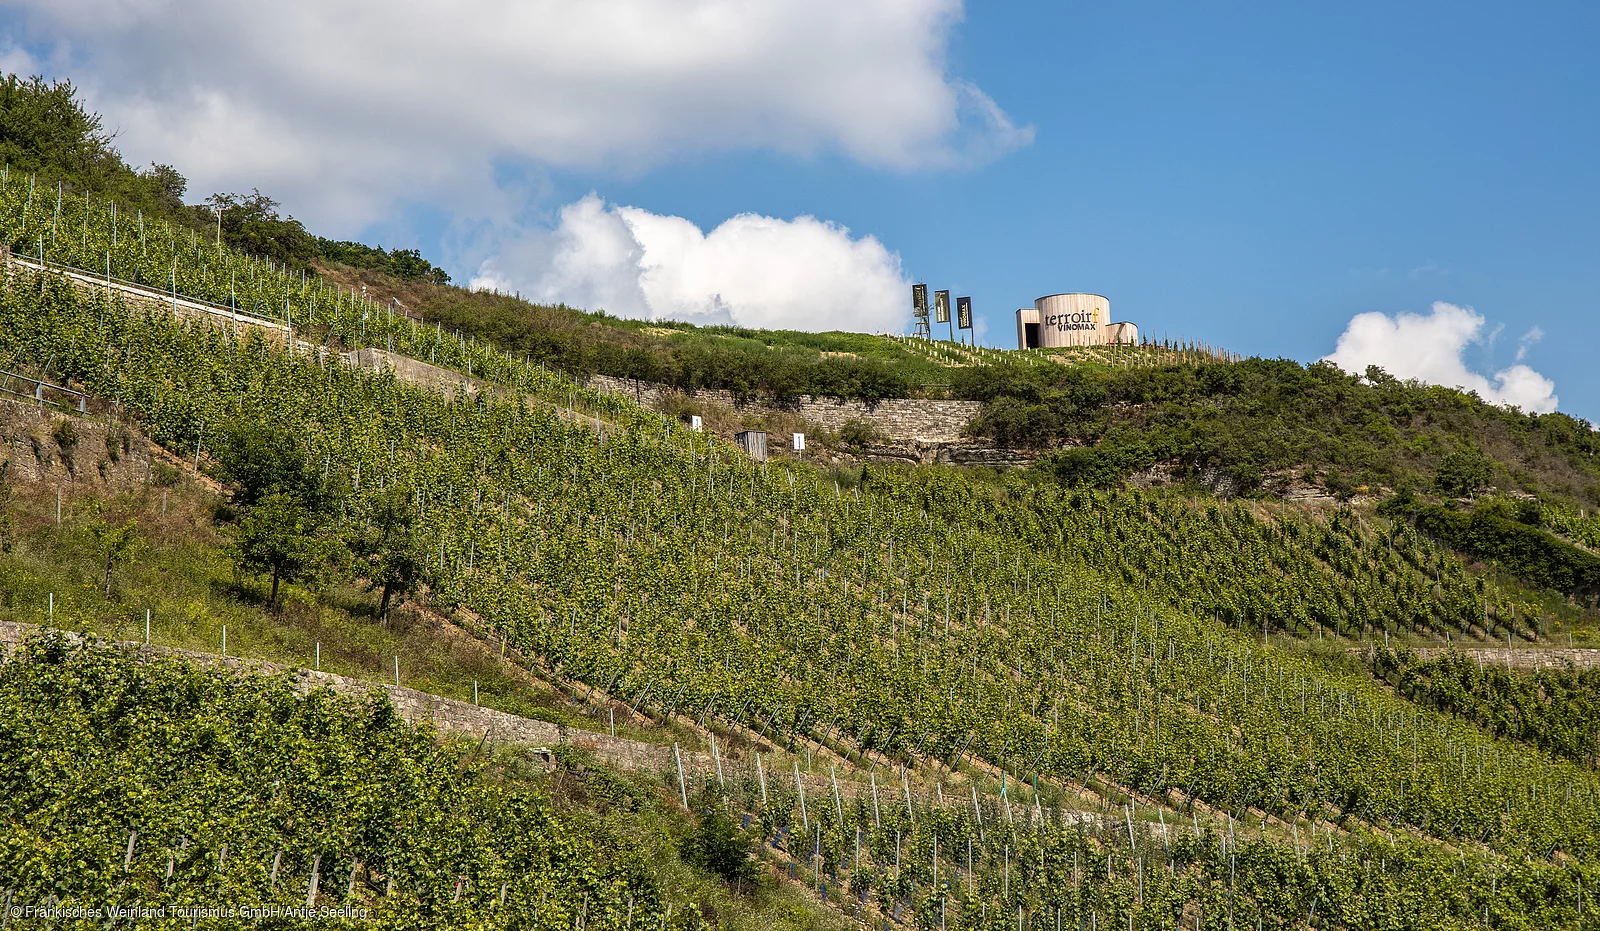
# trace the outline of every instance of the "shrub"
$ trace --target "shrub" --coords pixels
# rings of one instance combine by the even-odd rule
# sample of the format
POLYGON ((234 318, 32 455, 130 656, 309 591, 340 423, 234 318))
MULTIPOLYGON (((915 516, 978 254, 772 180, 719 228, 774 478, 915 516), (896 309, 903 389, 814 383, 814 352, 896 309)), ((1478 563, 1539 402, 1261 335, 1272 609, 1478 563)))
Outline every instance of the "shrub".
POLYGON ((857 418, 852 418, 844 423, 840 428, 838 434, 839 441, 848 447, 856 449, 866 446, 880 443, 887 439, 880 429, 868 422, 857 418))
POLYGON ((1481 508, 1467 514, 1436 505, 1417 508, 1414 519, 1418 527, 1456 549, 1480 559, 1493 560, 1523 579, 1568 595, 1589 599, 1600 596, 1600 557, 1563 542, 1540 528, 1501 516, 1491 508, 1481 508))
POLYGON ((63 454, 70 456, 76 448, 79 441, 79 436, 75 426, 70 418, 64 418, 56 423, 51 434, 63 454))
POLYGON ((708 794, 696 799, 699 812, 693 829, 682 842, 681 854, 685 862, 714 874, 731 883, 754 880, 756 873, 751 841, 743 836, 730 817, 724 811, 721 799, 708 794))
POLYGON ((10 464, 9 459, 0 459, 0 553, 9 553, 13 548, 16 522, 12 510, 13 493, 5 478, 10 464))
POLYGON ((164 488, 171 488, 176 486, 181 474, 177 468, 166 462, 157 460, 152 462, 150 471, 152 483, 157 487, 164 488))
POLYGON ((119 423, 107 430, 105 437, 105 443, 108 459, 114 463, 119 462, 123 454, 129 451, 131 444, 131 435, 126 427, 119 423))
POLYGON ((1450 453, 1442 460, 1434 476, 1434 488, 1441 494, 1453 497, 1470 497, 1489 484, 1494 464, 1476 447, 1467 446, 1450 453))

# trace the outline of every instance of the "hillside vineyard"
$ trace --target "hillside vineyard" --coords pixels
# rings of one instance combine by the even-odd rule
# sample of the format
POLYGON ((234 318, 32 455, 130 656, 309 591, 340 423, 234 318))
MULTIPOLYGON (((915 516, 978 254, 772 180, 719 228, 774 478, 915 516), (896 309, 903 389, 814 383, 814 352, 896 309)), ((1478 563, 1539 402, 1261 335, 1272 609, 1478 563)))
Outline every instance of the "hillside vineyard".
MULTIPOLYGON (((1230 906, 1279 926, 1337 913, 1348 927, 1577 927, 1600 835, 1595 774, 1402 702, 1367 681, 1251 642, 1263 627, 1353 633, 1390 626, 1493 632, 1511 608, 1415 536, 1382 537, 1346 516, 1335 522, 1260 518, 1240 506, 1197 511, 1178 499, 1132 493, 1076 493, 1013 482, 997 486, 947 471, 873 471, 859 488, 841 488, 805 465, 758 463, 624 401, 587 392, 483 344, 457 339, 227 253, 62 200, 62 214, 12 177, 0 205, 14 249, 37 235, 45 258, 79 264, 109 251, 114 276, 136 278, 168 266, 179 291, 265 313, 283 304, 302 339, 385 346, 498 384, 503 393, 456 400, 345 366, 311 344, 272 342, 252 328, 181 321, 155 307, 130 308, 48 276, 12 269, 0 295, 0 353, 111 399, 178 455, 199 457, 229 425, 252 424, 286 439, 337 488, 342 519, 353 526, 396 496, 418 515, 433 604, 472 611, 485 634, 505 637, 546 666, 660 718, 718 719, 764 732, 801 734, 850 756, 925 766, 971 761, 1026 783, 1116 787, 1236 813, 1253 807, 1301 825, 1314 821, 1327 846, 1262 844, 1247 858, 1215 834, 1150 869, 1127 849, 1099 869, 1109 888, 1176 890, 1140 912, 1141 927, 1168 927, 1187 902, 1222 928, 1230 906), (1241 868, 1253 890, 1239 897, 1241 868)), ((1087 868, 1022 854, 1021 838, 1001 856, 1031 877, 1005 892, 1032 922, 1079 920, 1087 868)), ((819 818, 818 849, 849 850, 857 826, 819 818)), ((952 811, 946 846, 977 828, 952 811)), ((921 909, 938 898, 930 875, 921 887, 921 909)))
MULTIPOLYGON (((537 795, 492 784, 466 752, 441 752, 429 732, 408 727, 385 700, 359 704, 322 690, 302 699, 283 681, 206 672, 172 660, 146 664, 113 648, 74 646, 59 635, 32 643, 0 668, 0 754, 31 763, 0 778, 6 829, 0 836, 0 873, 14 902, 46 903, 52 895, 68 905, 303 905, 311 883, 330 907, 379 901, 376 916, 392 925, 470 927, 485 913, 495 916, 490 926, 571 927, 581 910, 591 927, 621 927, 625 915, 663 917, 660 889, 620 838, 597 836, 556 813, 537 795)), ((198 927, 239 927, 240 923, 211 920, 198 927)))
MULTIPOLYGON (((1179 499, 1121 494, 1089 496, 1085 493, 1055 504, 1043 518, 1062 528, 1052 542, 1072 544, 1073 554, 1165 593, 1183 587, 1175 600, 1192 613, 1210 615, 1233 626, 1307 633, 1319 626, 1346 635, 1380 628, 1443 631, 1494 637, 1516 629, 1517 605, 1466 574, 1461 564, 1403 527, 1378 535, 1348 513, 1328 524, 1294 518, 1263 522, 1239 507, 1211 507, 1202 513, 1179 499), (1194 573, 1197 562, 1209 571, 1194 573)), ((578 403, 577 387, 476 341, 420 325, 394 311, 302 273, 290 273, 218 246, 196 234, 118 210, 115 204, 38 187, 32 179, 8 172, 0 178, 0 225, 16 254, 236 309, 241 313, 291 325, 298 337, 321 345, 382 347, 568 406, 578 403)))

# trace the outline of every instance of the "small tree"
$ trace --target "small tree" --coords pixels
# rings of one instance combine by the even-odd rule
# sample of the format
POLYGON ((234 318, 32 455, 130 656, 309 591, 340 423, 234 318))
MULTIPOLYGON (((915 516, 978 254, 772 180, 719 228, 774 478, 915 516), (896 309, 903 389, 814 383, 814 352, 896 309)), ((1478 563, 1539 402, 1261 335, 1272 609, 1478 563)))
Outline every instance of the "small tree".
POLYGON ((205 200, 219 223, 221 235, 236 249, 270 257, 279 261, 302 264, 316 256, 316 241, 296 218, 280 216, 277 201, 255 189, 249 194, 217 193, 205 200))
POLYGON ((420 582, 426 567, 426 559, 416 535, 415 518, 408 493, 403 487, 391 487, 390 491, 377 500, 351 546, 353 553, 362 564, 364 573, 371 588, 381 591, 378 612, 380 619, 387 620, 393 599, 407 596, 420 582))
POLYGON ((325 549, 316 534, 316 525, 310 513, 291 495, 281 492, 272 492, 248 509, 230 531, 230 549, 240 570, 255 575, 265 574, 270 577, 269 606, 276 607, 281 583, 298 581, 312 576, 325 555, 325 549))
POLYGON ((217 437, 212 450, 220 461, 223 479, 232 487, 232 503, 248 509, 276 491, 291 495, 312 512, 324 511, 328 503, 325 485, 316 469, 308 462, 294 439, 280 428, 264 424, 241 422, 228 427, 217 437))
POLYGON ((723 811, 723 802, 719 794, 713 791, 699 793, 694 802, 698 812, 693 830, 681 841, 681 855, 685 862, 719 876, 726 881, 737 884, 754 880, 757 875, 751 840, 741 833, 731 817, 723 811))
POLYGON ((1452 452, 1443 459, 1435 475, 1434 486, 1439 493, 1453 497, 1470 497, 1489 483, 1493 473, 1493 462, 1475 447, 1467 446, 1452 452))
POLYGON ((131 519, 120 526, 112 526, 99 516, 98 505, 92 511, 96 515, 88 525, 88 529, 95 542, 97 554, 103 566, 103 575, 101 588, 103 597, 109 598, 113 574, 116 566, 128 556, 137 543, 137 522, 131 519))

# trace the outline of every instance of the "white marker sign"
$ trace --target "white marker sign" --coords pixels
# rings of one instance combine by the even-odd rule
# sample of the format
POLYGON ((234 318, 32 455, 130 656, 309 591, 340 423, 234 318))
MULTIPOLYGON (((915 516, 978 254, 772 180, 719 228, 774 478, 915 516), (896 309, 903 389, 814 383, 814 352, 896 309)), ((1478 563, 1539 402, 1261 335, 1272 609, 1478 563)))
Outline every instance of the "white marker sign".
POLYGON ((805 450, 806 438, 804 433, 794 433, 792 436, 793 449, 798 452, 805 450))

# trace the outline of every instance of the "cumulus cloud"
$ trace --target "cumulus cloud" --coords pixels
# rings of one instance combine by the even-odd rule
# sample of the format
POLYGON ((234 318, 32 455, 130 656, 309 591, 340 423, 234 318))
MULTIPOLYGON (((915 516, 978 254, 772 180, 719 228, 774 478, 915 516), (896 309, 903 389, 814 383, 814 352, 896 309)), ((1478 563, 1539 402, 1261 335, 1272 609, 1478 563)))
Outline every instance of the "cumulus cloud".
POLYGON ((1326 358, 1352 374, 1363 374, 1368 366, 1377 365, 1393 376, 1472 391, 1491 403, 1513 406, 1532 413, 1548 413, 1556 410, 1558 402, 1554 382, 1522 363, 1528 348, 1544 334, 1537 326, 1523 336, 1515 364, 1488 376, 1472 371, 1462 357, 1467 345, 1484 341, 1485 318, 1473 309, 1436 301, 1427 315, 1400 313, 1392 317, 1375 311, 1354 316, 1337 342, 1335 351, 1326 358))
POLYGON ((157 160, 178 165, 202 191, 258 186, 273 193, 301 218, 346 231, 391 212, 396 199, 445 206, 482 217, 504 208, 495 180, 508 166, 571 167, 637 171, 685 153, 759 149, 798 155, 838 153, 862 163, 896 170, 980 164, 1032 141, 1032 127, 1020 126, 980 89, 945 72, 946 47, 962 13, 960 0, 709 0, 462 0, 448 4, 410 0, 280 0, 274 3, 215 3, 198 0, 12 0, 9 48, 0 47, 0 60, 33 60, 52 73, 73 77, 122 131, 118 142, 136 163, 157 160))
POLYGON ((808 216, 787 220, 750 214, 737 215, 706 233, 688 219, 607 203, 594 193, 562 208, 556 228, 525 231, 500 243, 496 254, 482 263, 472 286, 521 292, 525 298, 607 311, 618 316, 807 330, 899 331, 908 313, 908 283, 898 257, 872 236, 853 238, 847 228, 808 216))

